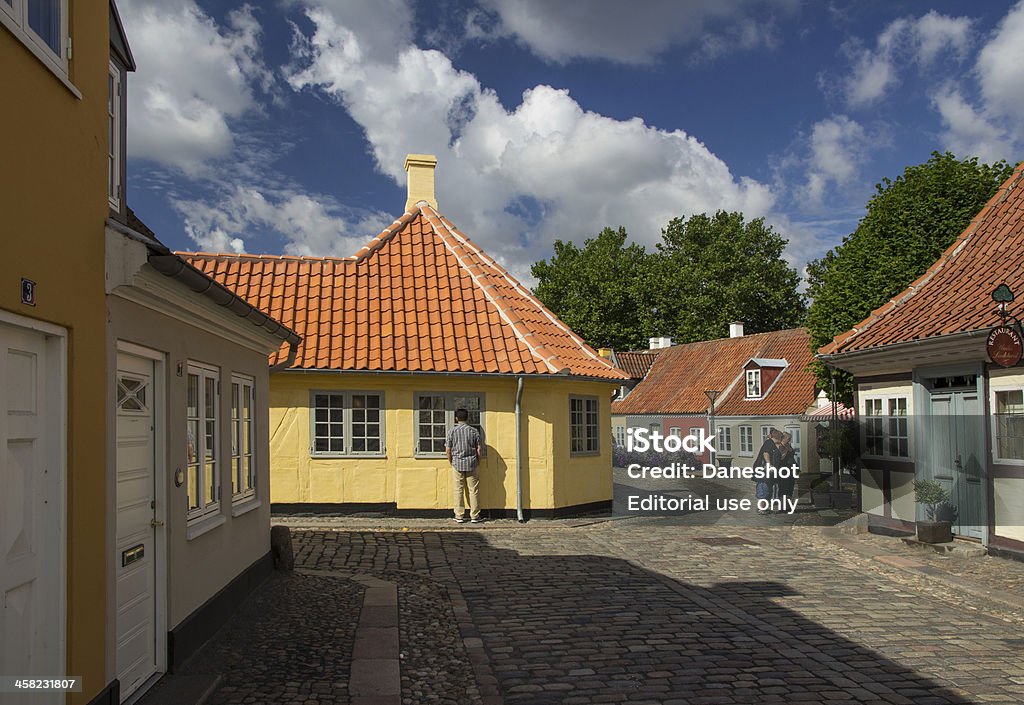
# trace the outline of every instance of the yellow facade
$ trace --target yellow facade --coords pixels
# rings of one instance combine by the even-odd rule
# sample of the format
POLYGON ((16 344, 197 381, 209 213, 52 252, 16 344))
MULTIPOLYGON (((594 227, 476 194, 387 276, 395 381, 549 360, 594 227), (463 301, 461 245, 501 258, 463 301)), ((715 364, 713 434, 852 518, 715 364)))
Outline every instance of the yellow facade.
POLYGON ((0 259, 0 309, 67 328, 67 568, 66 673, 84 677, 84 692, 70 696, 70 703, 86 703, 107 684, 104 656, 106 595, 106 454, 104 224, 107 214, 107 70, 109 54, 108 2, 75 2, 68 29, 75 47, 67 78, 81 96, 66 85, 6 27, 0 27, 0 63, 4 74, 3 109, 0 113, 2 143, 0 180, 0 210, 3 214, 3 255, 0 259), (23 277, 37 283, 37 303, 33 307, 20 303, 20 281, 23 277))
MULTIPOLYGON (((438 510, 452 507, 452 470, 444 457, 422 457, 415 452, 416 427, 415 402, 417 393, 483 393, 483 420, 486 454, 479 469, 481 506, 485 509, 516 509, 516 377, 337 373, 281 373, 270 376, 271 500, 275 504, 392 504, 399 510, 438 510), (315 391, 370 391, 383 393, 385 457, 313 457, 310 450, 311 394, 315 391)), ((522 489, 524 510, 551 510, 612 500, 610 417, 610 396, 615 384, 568 379, 527 377, 522 398, 522 489), (574 456, 569 449, 569 397, 574 395, 596 397, 600 403, 600 453, 574 456)))

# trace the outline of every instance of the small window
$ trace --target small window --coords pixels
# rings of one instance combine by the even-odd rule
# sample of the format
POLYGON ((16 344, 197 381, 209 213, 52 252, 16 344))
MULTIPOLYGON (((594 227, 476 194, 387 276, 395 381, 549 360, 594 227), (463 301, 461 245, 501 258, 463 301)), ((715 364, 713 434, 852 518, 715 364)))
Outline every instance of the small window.
POLYGON ((312 393, 311 414, 311 456, 363 455, 382 456, 385 452, 383 393, 379 392, 346 392, 325 391, 312 393))
POLYGON ((135 414, 144 414, 148 412, 147 400, 148 384, 146 379, 125 373, 121 373, 118 378, 116 391, 118 411, 122 413, 135 414))
POLYGON ((1019 389, 994 390, 994 416, 993 431, 995 435, 994 450, 997 460, 1024 461, 1024 390, 1019 389))
POLYGON ((254 457, 255 435, 255 410, 254 379, 241 376, 232 376, 232 412, 231 429, 232 451, 232 498, 234 502, 245 501, 255 496, 255 472, 254 457))
POLYGON ((595 397, 570 397, 570 453, 575 455, 588 454, 595 454, 600 452, 599 432, 599 400, 595 397))
POLYGON ((682 431, 681 427, 670 427, 669 432, 669 436, 682 437, 682 431))
POLYGON ((68 25, 67 0, 0 0, 0 22, 9 28, 14 35, 51 69, 66 78, 67 74, 67 61, 65 45, 68 34, 68 25))
POLYGON ((718 451, 721 453, 732 453, 731 436, 731 428, 728 426, 720 426, 717 431, 718 441, 718 451))
POLYGON ((108 170, 108 200, 110 207, 116 211, 120 211, 121 199, 121 139, 122 126, 121 107, 122 75, 120 70, 116 64, 110 61, 108 73, 108 146, 107 152, 108 170))
POLYGON ((422 393, 417 396, 416 445, 416 455, 444 456, 447 431, 455 425, 454 412, 463 407, 468 413, 467 424, 477 429, 484 439, 484 395, 476 393, 422 393))
POLYGON ((888 399, 888 445, 888 456, 904 458, 909 456, 909 435, 907 409, 907 399, 902 397, 888 399))
POLYGON ((187 517, 190 522, 220 510, 220 498, 218 452, 219 373, 217 369, 190 363, 188 367, 186 420, 187 426, 187 466, 186 485, 188 502, 187 517))
POLYGON ((771 426, 761 426, 761 443, 763 444, 765 440, 767 440, 770 435, 772 428, 771 426))
POLYGON ((761 396, 761 369, 746 370, 746 399, 759 399, 761 396))
POLYGON ((689 430, 689 435, 695 437, 699 437, 699 435, 702 429, 695 427, 691 427, 689 430))
POLYGON ((863 436, 865 455, 878 457, 909 458, 910 454, 908 399, 904 396, 868 398, 864 400, 863 436))
POLYGON ((785 426, 785 432, 791 435, 790 444, 794 449, 799 449, 801 442, 801 429, 797 426, 785 426))
POLYGON ((649 431, 651 434, 658 433, 660 434, 662 427, 660 423, 650 423, 649 426, 649 431))
POLYGON ((626 434, 626 428, 623 426, 617 426, 613 428, 616 444, 620 447, 625 446, 626 434))
POLYGON ((752 426, 746 425, 741 425, 739 428, 739 445, 740 443, 739 453, 746 455, 751 455, 753 452, 753 447, 752 426))

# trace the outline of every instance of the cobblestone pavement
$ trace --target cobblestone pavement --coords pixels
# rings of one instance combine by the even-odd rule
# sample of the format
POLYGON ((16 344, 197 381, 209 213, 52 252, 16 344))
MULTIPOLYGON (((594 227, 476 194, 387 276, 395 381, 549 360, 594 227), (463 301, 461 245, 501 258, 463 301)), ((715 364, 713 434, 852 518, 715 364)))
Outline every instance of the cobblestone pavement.
POLYGON ((543 705, 582 705, 592 703, 724 704, 738 703, 1016 704, 1024 702, 1024 637, 1020 611, 1004 601, 988 603, 959 595, 955 585, 899 569, 899 560, 886 564, 826 540, 819 526, 678 526, 653 519, 607 521, 484 525, 483 530, 401 531, 401 522, 379 522, 393 530, 293 530, 299 564, 308 568, 343 570, 383 576, 414 575, 422 595, 454 596, 460 607, 447 610, 443 599, 417 630, 415 649, 424 654, 433 641, 444 655, 414 672, 417 681, 437 683, 432 691, 406 692, 409 667, 403 660, 403 702, 468 702, 543 705), (452 642, 457 627, 462 644, 452 642))

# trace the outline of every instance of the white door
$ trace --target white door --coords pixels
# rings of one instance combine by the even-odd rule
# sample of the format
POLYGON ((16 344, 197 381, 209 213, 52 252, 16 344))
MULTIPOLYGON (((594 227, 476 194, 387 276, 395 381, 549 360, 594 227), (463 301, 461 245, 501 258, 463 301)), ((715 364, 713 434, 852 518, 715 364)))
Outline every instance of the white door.
MULTIPOLYGON (((59 676, 64 674, 63 631, 63 527, 62 466, 64 389, 61 365, 44 333, 0 323, 0 596, 0 674, 12 676, 59 676)), ((32 703, 63 702, 63 694, 33 694, 32 703)), ((0 693, 0 704, 22 702, 25 696, 0 693)))
POLYGON ((156 587, 155 494, 155 435, 153 361, 119 352, 116 379, 116 536, 114 562, 117 606, 116 625, 117 633, 116 656, 117 677, 120 681, 122 700, 132 694, 157 671, 156 587))

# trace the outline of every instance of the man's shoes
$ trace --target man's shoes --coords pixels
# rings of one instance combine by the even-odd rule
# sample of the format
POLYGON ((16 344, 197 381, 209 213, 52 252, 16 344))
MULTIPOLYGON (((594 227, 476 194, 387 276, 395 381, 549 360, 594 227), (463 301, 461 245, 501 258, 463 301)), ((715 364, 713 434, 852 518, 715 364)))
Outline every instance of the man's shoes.
POLYGON ((473 518, 471 519, 471 523, 476 524, 483 523, 484 519, 481 517, 476 517, 478 518, 473 518))
POLYGON ((763 515, 761 516, 767 515, 770 513, 766 510, 758 510, 758 515, 763 515))
POLYGON ((466 521, 465 517, 460 516, 458 517, 454 517, 453 520, 457 523, 465 523, 466 521))

